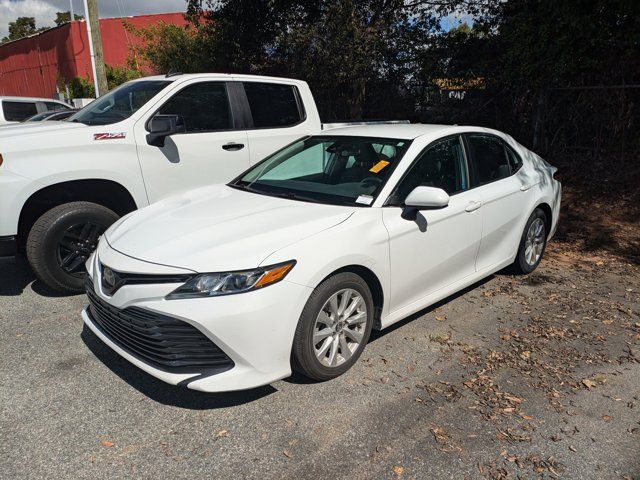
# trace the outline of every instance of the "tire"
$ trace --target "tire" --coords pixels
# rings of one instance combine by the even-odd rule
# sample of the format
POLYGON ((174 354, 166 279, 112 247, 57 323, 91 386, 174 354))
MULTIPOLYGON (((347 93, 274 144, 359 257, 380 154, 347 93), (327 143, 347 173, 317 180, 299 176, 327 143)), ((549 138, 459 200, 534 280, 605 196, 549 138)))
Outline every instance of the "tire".
POLYGON ((84 278, 86 273, 84 264, 97 245, 99 237, 109 226, 119 218, 117 214, 103 206, 88 202, 73 202, 56 206, 43 214, 33 225, 27 237, 26 250, 28 261, 37 278, 54 290, 65 293, 80 293, 84 291, 84 278))
POLYGON ((548 232, 547 230, 548 220, 543 210, 536 208, 529 218, 525 226, 520 242, 516 258, 512 266, 512 270, 517 274, 528 274, 534 271, 541 261, 546 245, 548 232), (534 247, 533 251, 528 248, 531 246, 530 237, 532 229, 535 238, 533 243, 534 247))
POLYGON ((325 381, 340 376, 350 368, 359 358, 369 338, 374 321, 375 306, 368 284, 359 276, 353 273, 347 272, 337 274, 323 281, 311 294, 302 312, 296 329, 292 351, 292 368, 312 380, 325 381), (340 314, 341 306, 346 305, 342 312, 348 312, 352 302, 356 302, 356 307, 348 318, 342 318, 340 314), (314 344, 314 333, 319 334, 318 339, 323 338, 314 344), (326 346, 328 341, 329 346, 325 353, 317 356, 326 346), (339 314, 337 323, 334 318, 336 309, 339 314), (345 305, 340 302, 345 298, 347 299, 345 305), (327 335, 327 328, 333 333, 327 335), (328 323, 323 324, 321 317, 328 323), (335 297, 336 303, 330 302, 335 297))

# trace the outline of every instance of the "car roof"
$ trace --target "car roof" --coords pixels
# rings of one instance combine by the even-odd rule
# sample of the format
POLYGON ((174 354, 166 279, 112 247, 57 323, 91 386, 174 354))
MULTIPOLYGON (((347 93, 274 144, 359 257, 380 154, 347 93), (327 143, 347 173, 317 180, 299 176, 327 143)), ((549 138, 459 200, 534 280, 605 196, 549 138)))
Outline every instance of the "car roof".
POLYGON ((422 135, 429 134, 442 131, 443 134, 447 129, 452 129, 455 127, 450 125, 428 124, 389 124, 379 123, 381 124, 362 125, 358 125, 335 128, 331 128, 322 132, 322 135, 353 136, 357 136, 400 139, 412 140, 422 135))
POLYGON ((54 102, 62 104, 67 105, 65 102, 57 99, 46 98, 32 97, 10 96, 0 96, 0 101, 4 100, 13 101, 27 101, 31 102, 33 101, 50 102, 54 102))

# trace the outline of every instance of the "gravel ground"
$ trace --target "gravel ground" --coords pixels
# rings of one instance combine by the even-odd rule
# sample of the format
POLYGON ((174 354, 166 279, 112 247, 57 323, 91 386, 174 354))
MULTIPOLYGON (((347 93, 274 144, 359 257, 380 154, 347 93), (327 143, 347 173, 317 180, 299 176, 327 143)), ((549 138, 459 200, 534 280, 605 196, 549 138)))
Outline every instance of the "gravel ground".
POLYGON ((540 268, 527 278, 498 274, 382 333, 377 332, 357 365, 341 378, 325 383, 309 383, 298 376, 250 391, 227 394, 203 394, 163 384, 120 359, 83 326, 79 313, 85 296, 57 297, 33 280, 24 259, 0 260, 0 339, 3 358, 0 365, 1 479, 149 478, 547 478, 640 479, 640 267, 606 254, 578 254, 559 244, 552 244, 540 268))

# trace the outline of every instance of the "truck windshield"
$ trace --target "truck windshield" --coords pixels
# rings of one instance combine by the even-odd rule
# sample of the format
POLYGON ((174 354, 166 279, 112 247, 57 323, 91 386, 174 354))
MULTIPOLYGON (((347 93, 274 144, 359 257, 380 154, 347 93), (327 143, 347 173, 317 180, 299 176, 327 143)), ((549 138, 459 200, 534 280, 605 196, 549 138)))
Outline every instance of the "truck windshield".
POLYGON ((128 118, 171 82, 162 80, 146 80, 126 83, 95 100, 72 116, 67 121, 82 123, 88 125, 106 125, 116 123, 128 118))
POLYGON ((261 194, 311 202, 364 207, 371 205, 410 145, 411 141, 398 139, 346 136, 313 136, 297 142, 272 155, 229 184, 230 187, 261 194))

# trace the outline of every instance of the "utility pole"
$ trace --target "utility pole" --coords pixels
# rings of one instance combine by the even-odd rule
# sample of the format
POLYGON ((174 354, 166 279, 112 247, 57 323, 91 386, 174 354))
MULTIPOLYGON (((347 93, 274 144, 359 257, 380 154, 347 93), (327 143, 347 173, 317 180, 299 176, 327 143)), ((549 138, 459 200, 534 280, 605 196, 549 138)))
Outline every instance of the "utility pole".
POLYGON ((96 98, 108 91, 104 61, 102 42, 99 24, 99 18, 97 0, 84 0, 84 4, 86 19, 87 31, 89 39, 89 43, 95 90, 96 98))

